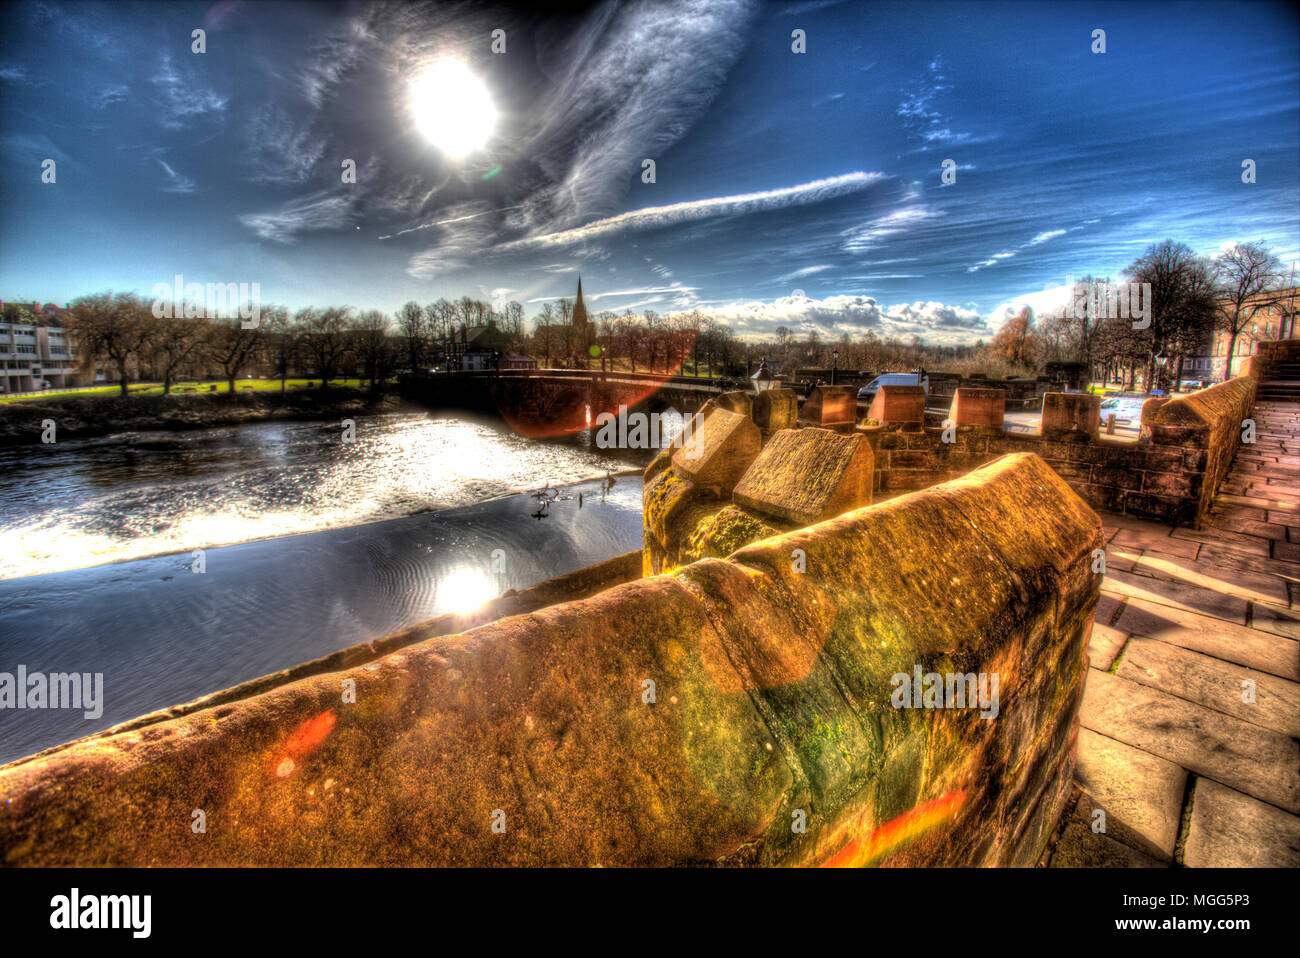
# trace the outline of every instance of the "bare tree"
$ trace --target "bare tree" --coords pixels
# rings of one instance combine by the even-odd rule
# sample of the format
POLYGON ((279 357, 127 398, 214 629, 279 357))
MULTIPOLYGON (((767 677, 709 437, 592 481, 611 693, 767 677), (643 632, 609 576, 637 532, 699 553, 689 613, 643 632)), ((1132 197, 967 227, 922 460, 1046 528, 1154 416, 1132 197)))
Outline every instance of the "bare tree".
POLYGON ((128 364, 133 361, 138 363, 148 348, 158 322, 147 305, 135 294, 115 294, 108 292, 79 298, 72 305, 68 328, 75 338, 83 372, 93 377, 96 363, 100 361, 111 363, 117 368, 121 396, 128 393, 128 364))
POLYGON ((231 396, 235 394, 235 381, 257 353, 263 338, 262 325, 245 329, 240 318, 221 318, 211 321, 206 342, 208 356, 222 368, 231 396))
POLYGON ((389 317, 379 311, 369 310, 360 314, 353 329, 354 350, 362 365, 364 375, 370 382, 370 388, 372 392, 391 374, 393 363, 392 343, 388 335, 392 324, 389 317))
POLYGON ((417 374, 423 366, 423 361, 428 349, 427 343, 429 331, 429 325, 423 309, 415 301, 408 301, 397 312, 397 324, 405 340, 407 361, 411 374, 417 374))
POLYGON ((316 374, 321 377, 321 389, 326 389, 330 380, 336 377, 340 367, 348 357, 351 346, 348 335, 351 307, 331 307, 323 309, 305 309, 296 314, 302 333, 302 344, 305 352, 313 363, 316 374))
POLYGON ((1279 302, 1279 291, 1284 279, 1280 261, 1262 240, 1256 243, 1236 244, 1215 258, 1218 276, 1217 326, 1228 333, 1227 376, 1231 378, 1231 368, 1236 340, 1260 311, 1270 308, 1279 302))
POLYGON ((281 381, 281 396, 286 392, 288 372, 295 362, 299 351, 298 328, 291 320, 287 308, 272 306, 262 308, 262 327, 264 331, 262 349, 267 363, 281 381))
POLYGON ((148 348, 148 358, 153 375, 162 380, 164 396, 168 394, 179 371, 186 365, 201 356, 209 333, 208 326, 205 320, 181 318, 180 312, 154 320, 155 326, 148 348))

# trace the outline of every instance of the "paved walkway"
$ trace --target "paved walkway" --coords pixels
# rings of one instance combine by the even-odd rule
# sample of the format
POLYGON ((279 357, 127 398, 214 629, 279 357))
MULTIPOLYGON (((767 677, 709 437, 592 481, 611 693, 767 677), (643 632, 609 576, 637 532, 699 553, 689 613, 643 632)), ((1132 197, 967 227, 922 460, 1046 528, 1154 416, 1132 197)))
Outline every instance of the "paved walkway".
POLYGON ((1177 528, 1122 516, 1103 515, 1107 544, 1107 570, 1089 649, 1091 667, 1081 714, 1075 796, 1046 860, 1053 866, 1300 866, 1300 403, 1259 402, 1255 412, 1258 442, 1241 448, 1204 530, 1177 528))

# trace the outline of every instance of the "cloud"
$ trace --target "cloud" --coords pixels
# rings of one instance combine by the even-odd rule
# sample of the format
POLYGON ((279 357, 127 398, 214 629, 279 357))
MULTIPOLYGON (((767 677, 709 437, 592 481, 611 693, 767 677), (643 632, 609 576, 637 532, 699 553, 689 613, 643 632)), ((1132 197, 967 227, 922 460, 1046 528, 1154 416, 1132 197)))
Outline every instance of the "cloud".
POLYGON ((776 282, 781 283, 810 276, 834 268, 829 265, 816 265, 796 270, 778 277, 776 282))
POLYGON ((25 80, 27 76, 26 72, 21 66, 5 66, 0 68, 0 80, 8 82, 21 82, 25 80))
POLYGON ((779 325, 795 330, 815 328, 824 335, 837 338, 844 333, 856 338, 872 331, 883 337, 919 335, 933 342, 968 342, 975 336, 987 335, 990 331, 976 309, 938 302, 915 302, 882 307, 874 297, 859 295, 839 295, 820 299, 790 296, 770 301, 734 302, 707 307, 708 314, 730 326, 740 338, 754 340, 772 336, 779 325))
POLYGON ((1068 231, 1064 229, 1058 229, 1056 230, 1051 230, 1039 233, 1030 240, 1027 245, 1032 246, 1040 245, 1058 236, 1063 235, 1068 231))
POLYGON ((299 233, 313 230, 340 229, 351 222, 356 194, 349 192, 342 195, 331 191, 322 191, 317 193, 287 202, 275 210, 263 213, 242 214, 238 217, 240 222, 254 231, 262 239, 285 244, 292 243, 299 233))
POLYGON ((170 129, 179 129, 192 118, 225 113, 227 99, 210 90, 204 89, 191 77, 184 76, 175 68, 170 53, 165 53, 158 71, 152 78, 152 83, 159 89, 163 105, 163 126, 170 129))
POLYGON ((713 217, 739 215, 815 203, 862 190, 884 177, 881 173, 855 172, 786 188, 682 202, 665 206, 643 208, 596 221, 580 227, 509 242, 500 246, 501 250, 520 250, 567 245, 626 230, 660 229, 713 217))
POLYGON ((253 182, 271 184, 300 184, 307 180, 326 150, 327 137, 320 132, 298 125, 288 113, 276 106, 269 104, 252 113, 248 121, 244 157, 248 171, 247 178, 253 182))
POLYGON ((176 172, 169 164, 159 158, 157 161, 167 176, 167 180, 161 188, 162 192, 185 194, 195 192, 196 185, 194 180, 176 172))
POLYGON ((377 37, 370 24, 364 19, 354 17, 348 19, 341 30, 323 40, 313 51, 312 61, 304 68, 301 77, 301 84, 304 94, 313 107, 320 107, 333 89, 349 71, 355 68, 363 58, 376 45, 377 37))
POLYGON ((933 211, 921 206, 910 206, 891 212, 866 223, 846 230, 841 234, 844 239, 841 247, 845 252, 857 254, 868 251, 880 245, 888 238, 906 231, 944 214, 933 211))
POLYGON ((530 195, 525 218, 535 232, 549 233, 567 230, 593 217, 609 217, 620 205, 644 158, 661 156, 689 130, 712 102, 744 44, 745 28, 755 9, 750 0, 678 1, 647 4, 601 6, 583 22, 569 43, 545 50, 538 66, 555 79, 555 86, 536 112, 546 119, 519 153, 537 165, 548 183, 530 195))
POLYGON ((129 92, 129 86, 117 84, 104 87, 96 91, 90 98, 91 104, 97 109, 103 109, 112 104, 126 99, 129 92))

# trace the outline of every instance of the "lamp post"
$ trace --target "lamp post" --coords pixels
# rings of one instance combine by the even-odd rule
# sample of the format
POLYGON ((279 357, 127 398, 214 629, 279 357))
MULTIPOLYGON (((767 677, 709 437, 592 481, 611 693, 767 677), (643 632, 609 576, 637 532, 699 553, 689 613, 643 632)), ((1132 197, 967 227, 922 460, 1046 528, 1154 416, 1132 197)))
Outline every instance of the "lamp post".
POLYGON ((751 377, 757 393, 773 388, 776 384, 777 380, 767 368, 765 359, 762 359, 758 369, 751 377))
POLYGON ((1155 358, 1157 366, 1156 381, 1156 390, 1163 390, 1164 376, 1164 370, 1168 359, 1162 351, 1155 358))
POLYGON ((832 369, 831 384, 832 386, 836 385, 838 358, 838 348, 833 348, 832 355, 833 360, 832 369))

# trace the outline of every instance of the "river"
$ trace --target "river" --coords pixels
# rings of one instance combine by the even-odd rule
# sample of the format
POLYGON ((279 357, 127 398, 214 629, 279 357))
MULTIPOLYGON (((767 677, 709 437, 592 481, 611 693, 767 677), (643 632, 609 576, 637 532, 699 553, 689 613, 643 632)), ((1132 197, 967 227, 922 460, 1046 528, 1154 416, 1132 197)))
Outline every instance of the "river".
POLYGON ((641 546, 640 478, 634 474, 605 478, 643 465, 646 454, 595 449, 588 434, 560 441, 524 440, 498 424, 461 417, 394 415, 357 418, 355 442, 342 443, 337 423, 273 423, 182 433, 143 433, 0 452, 0 671, 104 673, 104 710, 93 720, 74 710, 0 709, 0 762, 290 666, 641 546), (526 492, 547 485, 555 496, 539 519, 539 500, 526 492))

